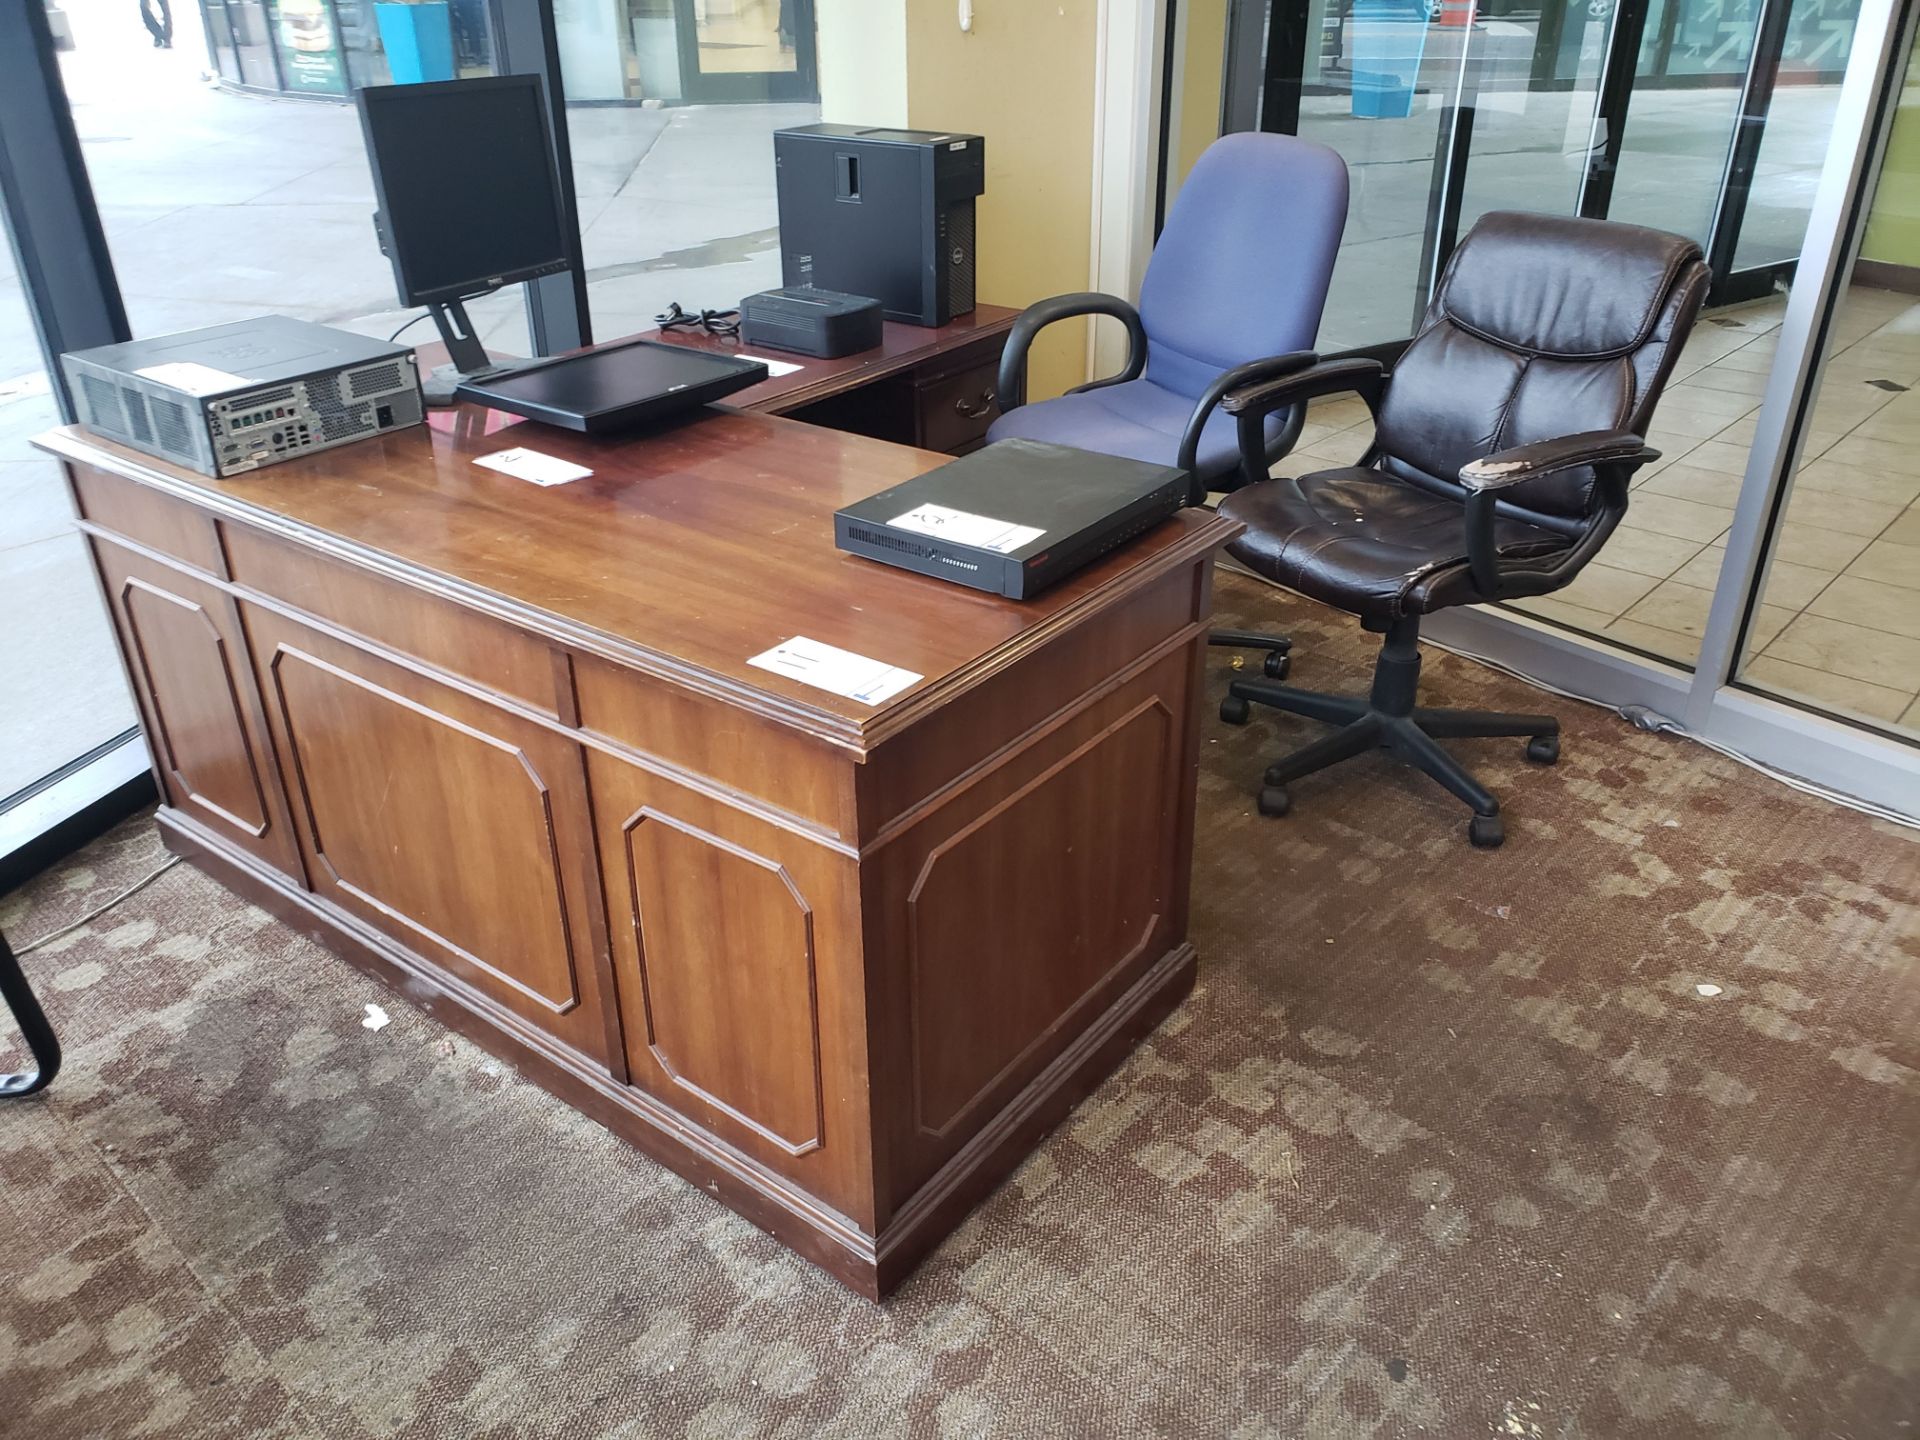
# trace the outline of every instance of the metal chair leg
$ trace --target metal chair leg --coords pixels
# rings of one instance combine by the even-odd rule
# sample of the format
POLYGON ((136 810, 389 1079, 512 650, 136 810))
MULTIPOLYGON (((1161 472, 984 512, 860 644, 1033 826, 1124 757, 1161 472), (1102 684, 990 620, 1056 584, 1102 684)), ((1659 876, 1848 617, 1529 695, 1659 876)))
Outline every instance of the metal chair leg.
POLYGON ((1218 647, 1243 648, 1282 652, 1289 652, 1292 646, 1291 638, 1248 631, 1215 629, 1208 634, 1208 645, 1218 647))
POLYGON ((1414 710, 1412 718, 1426 733, 1437 738, 1495 738, 1558 735, 1560 726, 1557 719, 1552 716, 1422 707, 1414 710))
POLYGON ((1290 807, 1287 784, 1378 745, 1439 783, 1473 811, 1467 831, 1475 847, 1498 847, 1505 837, 1498 801, 1463 764, 1438 744, 1439 738, 1528 737, 1527 759, 1548 766, 1559 759, 1559 722, 1552 716, 1416 707, 1420 663, 1417 616, 1368 625, 1385 636, 1367 698, 1335 696, 1250 679, 1232 681, 1221 707, 1221 719, 1239 725, 1249 718, 1251 704, 1261 704, 1341 727, 1335 732, 1269 765, 1257 800, 1262 815, 1285 815, 1290 807))
POLYGON ((1382 726, 1377 716, 1363 715, 1344 726, 1271 764, 1263 776, 1266 786, 1284 786, 1299 778, 1330 767, 1381 745, 1384 739, 1382 726))
POLYGON ((1229 695, 1331 724, 1346 725, 1369 713, 1368 701, 1360 698, 1330 695, 1258 680, 1234 680, 1229 683, 1229 695))
POLYGON ((1388 723, 1385 742, 1397 756, 1435 780, 1479 815, 1497 815, 1499 808, 1497 799, 1456 759, 1444 749, 1423 729, 1408 718, 1388 723))
POLYGON ((0 934, 0 991, 16 1021, 37 1068, 13 1073, 0 1073, 0 1098, 19 1098, 43 1089, 52 1083, 61 1066, 61 1050, 55 1034, 4 936, 0 934))

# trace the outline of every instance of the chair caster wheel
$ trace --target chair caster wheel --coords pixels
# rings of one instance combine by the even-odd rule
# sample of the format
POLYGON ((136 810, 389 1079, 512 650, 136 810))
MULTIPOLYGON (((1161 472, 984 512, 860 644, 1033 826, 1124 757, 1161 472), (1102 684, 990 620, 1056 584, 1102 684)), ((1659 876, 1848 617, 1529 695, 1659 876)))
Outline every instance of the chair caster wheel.
POLYGON ((1502 820, 1498 814, 1490 815, 1476 815, 1471 818, 1468 829, 1470 843, 1477 848, 1489 849, 1501 847, 1504 839, 1504 830, 1502 820))
POLYGON ((1258 796, 1257 805, 1260 815, 1275 818, 1286 815, 1290 808, 1290 796, 1284 787, 1267 785, 1261 789, 1258 796))
POLYGON ((1531 762, 1542 765, 1552 765, 1556 763, 1560 754, 1559 739, 1557 735, 1534 736, 1529 742, 1526 751, 1526 758, 1531 762))
POLYGON ((1232 725, 1242 725, 1248 722, 1250 714, 1250 703, 1242 696, 1228 695, 1220 703, 1219 716, 1222 722, 1232 725))
POLYGON ((1269 678, 1275 680, 1284 680, 1290 671, 1290 654, 1278 651, 1267 651, 1262 664, 1263 673, 1269 678))

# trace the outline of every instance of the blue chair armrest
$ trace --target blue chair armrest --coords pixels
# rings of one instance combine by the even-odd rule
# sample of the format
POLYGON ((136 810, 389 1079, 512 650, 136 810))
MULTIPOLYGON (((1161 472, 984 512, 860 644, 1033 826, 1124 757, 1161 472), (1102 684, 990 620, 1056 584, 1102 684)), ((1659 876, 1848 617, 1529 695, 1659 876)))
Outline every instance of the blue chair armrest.
POLYGON ((1148 340, 1138 311, 1124 300, 1095 291, 1055 296, 1029 306, 1017 319, 1002 350, 997 380, 997 395, 1002 414, 1023 403, 1026 363, 1031 344, 1040 330, 1056 321, 1087 315, 1105 315, 1122 320, 1128 331, 1130 352, 1122 373, 1075 388, 1085 390, 1136 379, 1144 372, 1148 340))
POLYGON ((1319 362, 1319 356, 1313 351, 1298 351, 1251 361, 1224 371, 1214 379, 1197 403, 1185 427, 1177 453, 1176 465, 1193 476, 1197 465, 1197 452, 1204 428, 1213 411, 1228 394, 1248 386, 1306 370, 1319 362))

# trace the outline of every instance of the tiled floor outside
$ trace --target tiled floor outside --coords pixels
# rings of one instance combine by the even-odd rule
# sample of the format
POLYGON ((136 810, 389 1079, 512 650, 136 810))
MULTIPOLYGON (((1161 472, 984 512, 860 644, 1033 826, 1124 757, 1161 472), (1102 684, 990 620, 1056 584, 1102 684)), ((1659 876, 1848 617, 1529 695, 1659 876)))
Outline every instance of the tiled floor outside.
MULTIPOLYGON (((1913 297, 1855 286, 1835 326, 1834 347, 1764 589, 1743 678, 1757 686, 1920 737, 1920 303, 1913 297)), ((1517 603, 1535 613, 1688 665, 1697 655, 1776 343, 1784 296, 1703 316, 1662 399, 1649 438, 1663 458, 1639 474, 1625 524, 1573 584, 1553 595, 1517 603)), ((1370 424, 1362 402, 1346 399, 1315 405, 1292 463, 1351 464, 1369 440, 1370 424)))

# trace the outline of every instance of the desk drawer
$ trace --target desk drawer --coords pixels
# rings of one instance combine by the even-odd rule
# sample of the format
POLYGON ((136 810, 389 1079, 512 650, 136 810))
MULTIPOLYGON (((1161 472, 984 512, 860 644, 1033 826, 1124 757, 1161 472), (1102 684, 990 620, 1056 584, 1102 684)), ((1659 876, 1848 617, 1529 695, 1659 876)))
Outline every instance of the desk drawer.
POLYGON ((958 454, 983 442, 990 424, 1000 415, 996 394, 997 359, 915 385, 914 398, 916 441, 920 448, 958 454))

